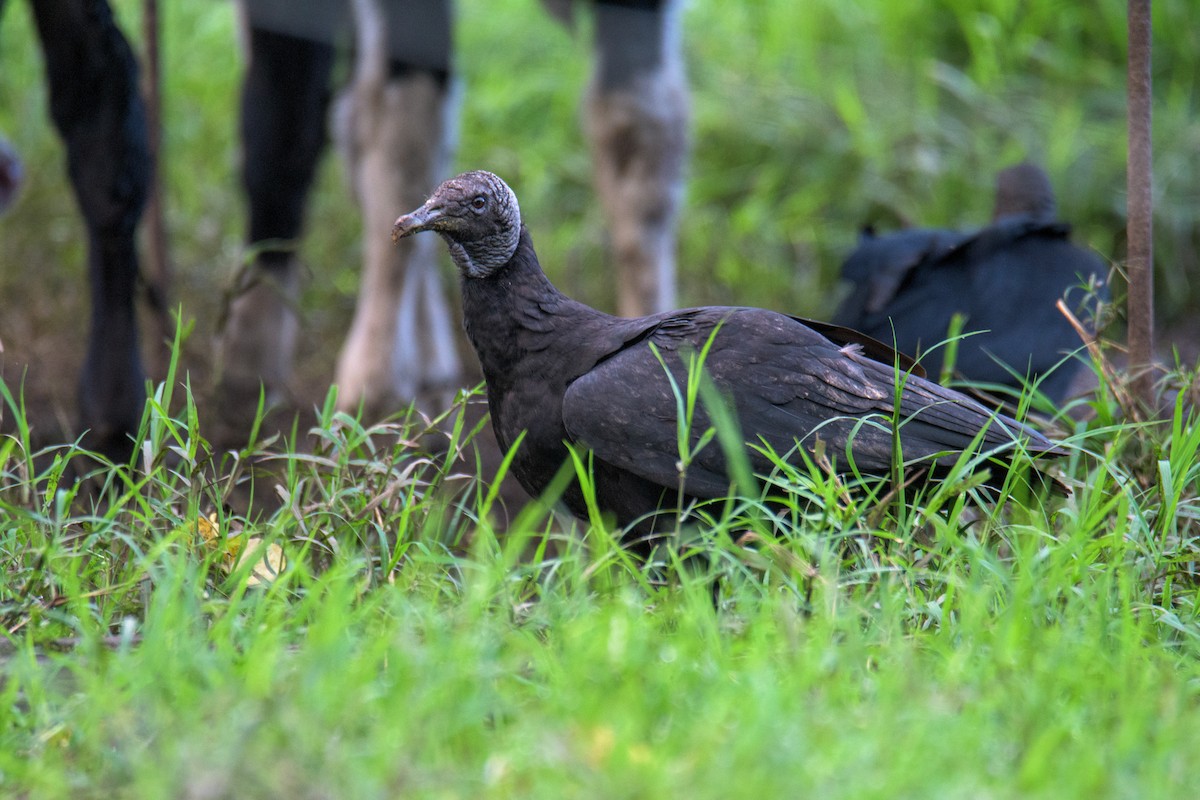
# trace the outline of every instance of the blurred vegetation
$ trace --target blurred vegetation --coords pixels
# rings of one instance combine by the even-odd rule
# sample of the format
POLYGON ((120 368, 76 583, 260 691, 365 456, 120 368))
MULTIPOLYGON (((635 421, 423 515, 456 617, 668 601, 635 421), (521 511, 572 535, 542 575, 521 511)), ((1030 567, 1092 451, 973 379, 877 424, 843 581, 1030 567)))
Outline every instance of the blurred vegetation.
MULTIPOLYGON (((683 16, 693 107, 693 158, 680 244, 681 296, 688 303, 737 301, 821 315, 831 310, 839 265, 863 223, 973 226, 990 216, 993 176, 999 168, 1028 157, 1046 166, 1058 191, 1062 215, 1076 224, 1078 238, 1114 261, 1124 257, 1125 115, 1125 3, 1115 0, 1069 7, 1004 0, 977 2, 771 2, 731 4, 695 0, 683 16)), ((603 283, 603 224, 589 189, 590 166, 577 122, 578 94, 586 79, 587 33, 570 42, 546 20, 491 19, 483 26, 464 2, 461 64, 468 81, 460 164, 493 167, 514 177, 548 268, 576 292, 603 303, 611 293, 603 283), (527 40, 544 44, 509 52, 499 43, 528 27, 527 40)), ((1185 1, 1155 3, 1155 128, 1159 296, 1164 320, 1179 319, 1200 304, 1200 217, 1200 124, 1197 120, 1200 31, 1170 22, 1186 17, 1185 1)))
MULTIPOLYGON (((863 224, 972 226, 988 219, 995 171, 1025 157, 1045 164, 1059 193, 1062 216, 1076 224, 1077 237, 1116 263, 1123 259, 1125 160, 1125 3, 1115 0, 1068 6, 1003 0, 925 0, 915 3, 766 0, 750 4, 692 0, 683 15, 693 110, 690 179, 680 233, 681 298, 683 303, 734 302, 774 307, 818 317, 830 312, 838 296, 837 268, 863 224)), ((580 126, 580 98, 588 77, 591 35, 586 14, 571 32, 542 13, 536 0, 462 0, 458 7, 459 70, 464 82, 457 166, 499 171, 517 190, 548 272, 566 291, 603 308, 613 305, 602 216, 590 187, 590 160, 580 126)), ((165 174, 169 226, 177 276, 176 299, 203 322, 214 314, 219 291, 241 258, 242 202, 237 180, 236 103, 241 66, 231 2, 164 4, 162 42, 165 65, 165 174)), ((16 210, 0 222, 0 297, 35 314, 75 308, 61 317, 83 325, 82 240, 63 172, 61 149, 45 115, 40 63, 24 3, 10 3, 0 33, 0 127, 25 156, 30 182, 16 210)), ((1200 30, 1188 24, 1190 0, 1162 0, 1155 5, 1156 258, 1160 312, 1165 325, 1186 319, 1200 308, 1200 218, 1200 116, 1197 112, 1200 30)), ((334 157, 326 159, 303 253, 312 270, 304 303, 309 352, 331 365, 354 301, 360 250, 359 223, 334 157)), ((140 1, 116 3, 123 26, 135 42, 141 39, 140 1)))

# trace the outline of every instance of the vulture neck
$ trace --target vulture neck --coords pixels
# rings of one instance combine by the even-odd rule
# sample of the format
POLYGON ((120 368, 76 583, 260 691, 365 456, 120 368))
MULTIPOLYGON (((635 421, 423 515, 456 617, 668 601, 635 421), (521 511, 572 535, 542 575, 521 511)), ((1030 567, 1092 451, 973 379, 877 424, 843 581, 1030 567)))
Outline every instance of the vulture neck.
POLYGON ((484 277, 461 277, 464 327, 478 355, 489 386, 504 381, 512 365, 527 353, 549 349, 554 341, 583 322, 609 316, 565 296, 551 283, 542 270, 528 230, 522 224, 516 250, 506 265, 484 277))

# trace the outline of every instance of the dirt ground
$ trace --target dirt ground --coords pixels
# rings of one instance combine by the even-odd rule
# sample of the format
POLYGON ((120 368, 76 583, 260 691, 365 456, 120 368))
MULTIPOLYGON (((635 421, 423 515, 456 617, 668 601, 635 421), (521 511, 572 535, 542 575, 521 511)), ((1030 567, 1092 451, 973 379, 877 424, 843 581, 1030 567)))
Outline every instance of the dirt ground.
MULTIPOLYGON (((77 382, 86 341, 89 312, 85 278, 81 275, 74 280, 64 274, 52 275, 46 287, 38 284, 39 273, 27 273, 6 285, 0 327, 0 374, 13 393, 22 393, 35 447, 71 441, 79 435, 75 418, 77 382)), ((197 286, 190 276, 182 276, 175 282, 173 303, 182 305, 184 320, 194 326, 183 346, 177 376, 189 381, 201 409, 209 404, 216 323, 220 314, 220 296, 215 286, 197 286)), ((307 327, 302 338, 288 408, 300 415, 303 426, 315 421, 314 409, 321 405, 330 380, 340 338, 334 332, 307 327)), ((156 382, 165 379, 164 349, 154 337, 156 320, 145 302, 140 303, 142 349, 149 377, 156 382)), ((14 429, 13 413, 7 408, 0 411, 0 431, 7 433, 14 429)))

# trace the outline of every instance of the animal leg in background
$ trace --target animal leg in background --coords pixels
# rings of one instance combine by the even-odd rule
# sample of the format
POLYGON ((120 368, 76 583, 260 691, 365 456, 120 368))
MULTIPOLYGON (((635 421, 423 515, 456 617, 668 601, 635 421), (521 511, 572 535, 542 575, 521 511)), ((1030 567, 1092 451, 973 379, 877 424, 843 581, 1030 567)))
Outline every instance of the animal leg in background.
POLYGON ((335 55, 332 43, 295 35, 276 26, 271 3, 247 2, 249 58, 241 96, 242 179, 248 202, 247 242, 257 251, 241 274, 218 338, 216 400, 221 431, 216 437, 221 444, 241 444, 249 431, 262 386, 270 403, 287 391, 299 327, 296 311, 300 268, 293 250, 301 233, 308 196, 326 139, 325 127, 330 95, 330 80, 335 55))
POLYGON ((596 63, 586 102, 585 125, 591 143, 596 186, 611 232, 618 280, 617 309, 621 316, 640 316, 675 307, 675 227, 682 196, 687 148, 688 101, 683 63, 678 0, 650 0, 638 3, 596 3, 595 37, 596 63))
POLYGON ((89 339, 79 387, 79 412, 82 426, 88 430, 84 445, 115 460, 126 460, 134 448, 130 436, 137 431, 144 403, 145 391, 135 312, 135 295, 139 269, 135 241, 136 228, 145 205, 152 166, 143 103, 139 93, 137 61, 104 0, 37 0, 31 4, 45 59, 51 117, 66 146, 68 173, 87 229, 91 316, 89 339))
POLYGON ((370 415, 387 414, 415 399, 430 410, 441 410, 461 383, 463 370, 457 347, 455 316, 439 271, 437 241, 407 240, 394 247, 389 236, 396 209, 418 206, 432 191, 448 167, 450 146, 450 91, 451 11, 449 3, 356 1, 357 62, 351 84, 337 103, 334 132, 364 221, 364 263, 355 315, 336 368, 340 407, 354 410, 361 403, 370 415))

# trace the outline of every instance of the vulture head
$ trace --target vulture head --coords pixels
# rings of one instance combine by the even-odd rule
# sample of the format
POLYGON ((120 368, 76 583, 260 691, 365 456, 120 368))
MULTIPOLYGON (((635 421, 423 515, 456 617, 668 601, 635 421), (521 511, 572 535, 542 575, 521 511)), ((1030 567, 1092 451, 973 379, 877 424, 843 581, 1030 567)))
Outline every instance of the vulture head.
POLYGON ((996 193, 993 217, 993 223, 1010 216, 1028 215, 1041 222, 1053 222, 1057 212, 1055 194, 1047 174, 1038 166, 1028 161, 999 171, 996 181, 996 193))
POLYGON ((437 232, 446 240, 453 258, 464 276, 471 278, 487 277, 507 264, 516 251, 520 235, 521 219, 517 198, 505 182, 494 174, 484 171, 474 171, 461 174, 442 183, 421 207, 396 219, 392 233, 393 242, 421 231, 431 230, 437 232))

